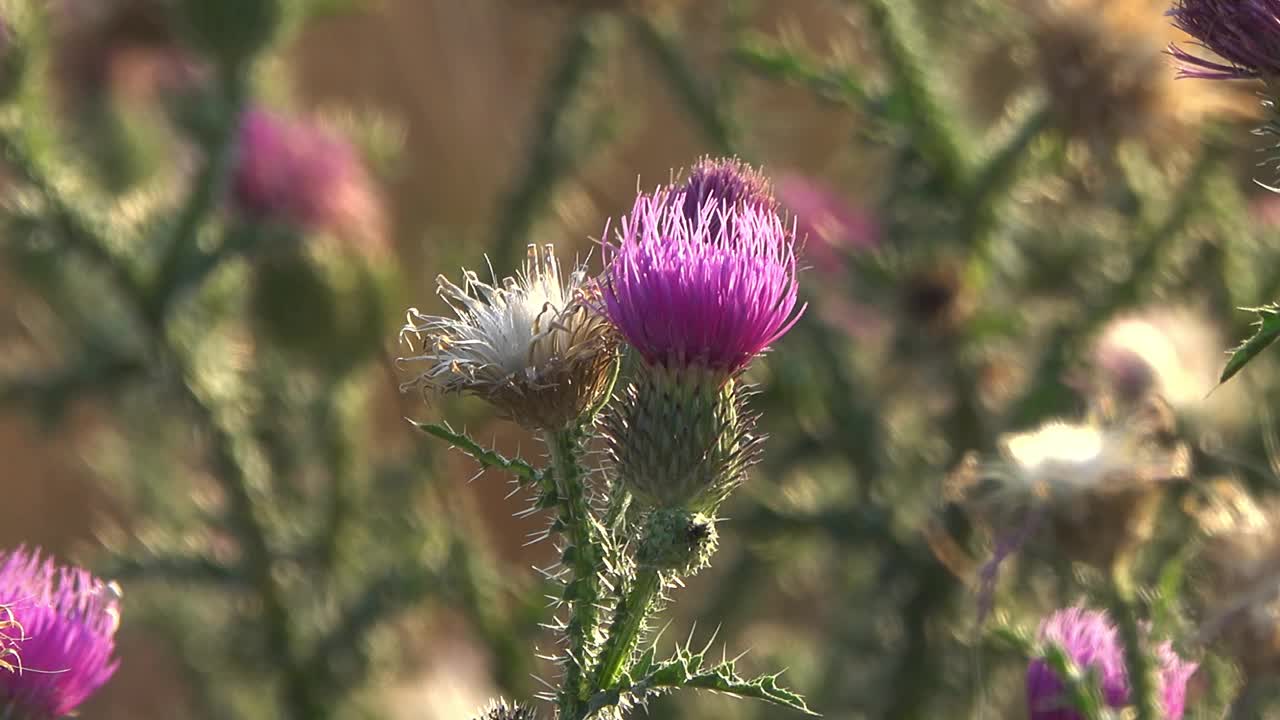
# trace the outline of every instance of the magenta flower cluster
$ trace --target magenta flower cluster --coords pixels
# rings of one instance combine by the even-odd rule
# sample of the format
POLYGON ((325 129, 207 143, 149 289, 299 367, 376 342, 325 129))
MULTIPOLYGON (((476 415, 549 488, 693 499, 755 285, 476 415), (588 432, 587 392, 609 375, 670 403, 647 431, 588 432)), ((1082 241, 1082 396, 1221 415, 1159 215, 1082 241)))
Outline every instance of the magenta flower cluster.
POLYGON ((238 211, 251 218, 277 220, 309 230, 334 230, 350 224, 365 221, 374 203, 365 170, 356 152, 348 142, 322 128, 286 118, 260 109, 245 112, 240 131, 235 169, 232 181, 232 197, 238 211))
POLYGON ((1196 39, 1197 44, 1221 57, 1225 63, 1203 57, 1175 45, 1169 51, 1182 63, 1181 75, 1205 79, 1229 79, 1272 78, 1280 76, 1280 0, 1178 0, 1169 14, 1176 26, 1196 39))
POLYGON ((795 237, 770 202, 742 202, 721 197, 725 188, 738 187, 730 178, 718 175, 682 188, 666 188, 638 197, 629 216, 622 217, 614 242, 603 241, 607 269, 602 284, 604 311, 647 364, 674 369, 701 367, 727 376, 737 372, 793 326, 799 316, 795 237), (686 212, 692 192, 701 196, 694 213, 686 212))
POLYGON ((67 716, 110 679, 117 667, 114 636, 119 623, 119 594, 115 587, 96 578, 82 568, 58 566, 52 558, 42 557, 39 551, 20 549, 0 554, 0 604, 10 608, 19 625, 0 631, 18 650, 19 668, 12 672, 0 672, 0 717, 15 717, 33 720, 50 720, 67 716))
MULTIPOLYGON (((1128 705, 1130 693, 1123 647, 1116 628, 1105 613, 1081 608, 1068 608, 1056 612, 1043 622, 1040 629, 1040 640, 1058 645, 1083 672, 1093 674, 1099 682, 1103 700, 1110 708, 1119 709, 1128 705)), ((1081 720, 1081 715, 1073 709, 1064 694, 1064 685, 1044 659, 1035 659, 1029 666, 1026 679, 1029 720, 1081 720)), ((1156 653, 1158 682, 1165 720, 1180 720, 1184 714, 1186 686, 1198 665, 1180 658, 1167 642, 1158 647, 1156 653)))

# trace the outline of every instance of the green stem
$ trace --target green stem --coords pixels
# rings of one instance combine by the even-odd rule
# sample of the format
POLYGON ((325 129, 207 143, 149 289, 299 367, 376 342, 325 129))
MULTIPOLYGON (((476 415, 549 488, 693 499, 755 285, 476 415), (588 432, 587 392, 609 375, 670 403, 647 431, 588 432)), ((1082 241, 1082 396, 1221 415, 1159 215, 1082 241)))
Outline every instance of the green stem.
POLYGON ((906 105, 905 115, 914 136, 915 144, 951 188, 960 188, 967 173, 967 163, 958 133, 951 123, 952 114, 944 109, 935 94, 933 84, 926 70, 928 54, 925 49, 927 40, 919 35, 920 24, 915 16, 917 10, 914 3, 908 0, 868 0, 865 4, 875 33, 897 89, 906 105))
POLYGON ((506 198, 493 245, 495 267, 513 267, 518 252, 523 252, 524 239, 537 216, 547 204, 557 183, 570 171, 571 155, 563 136, 563 129, 574 102, 599 54, 594 20, 588 13, 578 18, 563 43, 563 50, 542 97, 533 132, 530 153, 522 175, 506 198))
POLYGON ((637 15, 628 18, 628 26, 631 33, 654 60, 677 98, 698 124, 717 152, 725 155, 734 154, 735 147, 733 128, 718 106, 714 93, 704 86, 680 50, 680 46, 655 25, 649 18, 637 15))
POLYGON ((1145 634, 1140 627, 1134 609, 1136 593, 1126 564, 1120 561, 1111 571, 1112 597, 1112 612, 1117 623, 1123 644, 1133 707, 1136 711, 1135 720, 1157 720, 1159 704, 1156 695, 1157 686, 1150 659, 1145 649, 1145 634))
POLYGON ((609 690, 618 683, 631 661, 648 617, 655 608, 661 587, 661 572, 654 568, 640 568, 629 592, 619 601, 597 671, 592 684, 597 690, 609 690))
POLYGON ((562 562, 572 570, 572 576, 564 590, 564 598, 571 608, 571 614, 565 629, 568 645, 563 682, 557 701, 561 718, 577 717, 590 693, 584 682, 586 669, 591 661, 596 639, 598 620, 598 606, 602 593, 600 577, 604 562, 600 526, 591 511, 586 492, 585 474, 578 460, 582 447, 582 432, 578 427, 546 434, 561 515, 558 522, 567 539, 562 562))
POLYGON ((183 270, 197 250, 197 235, 203 222, 225 194, 225 188, 233 171, 242 114, 248 101, 248 83, 247 70, 228 70, 223 82, 222 93, 226 115, 207 147, 208 156, 175 223, 146 303, 147 317, 157 328, 162 326, 174 293, 185 279, 183 270))
POLYGON ((193 378, 176 350, 168 349, 169 360, 183 369, 176 384, 182 397, 192 409, 198 423, 208 434, 217 478, 226 494, 231 518, 242 546, 245 570, 261 604, 266 635, 265 646, 272 652, 283 681, 283 698, 289 720, 322 720, 330 716, 330 708, 317 697, 303 664, 297 656, 298 642, 285 599, 285 591, 277 577, 265 523, 258 517, 247 474, 236 453, 235 439, 217 418, 216 413, 193 387, 193 378))

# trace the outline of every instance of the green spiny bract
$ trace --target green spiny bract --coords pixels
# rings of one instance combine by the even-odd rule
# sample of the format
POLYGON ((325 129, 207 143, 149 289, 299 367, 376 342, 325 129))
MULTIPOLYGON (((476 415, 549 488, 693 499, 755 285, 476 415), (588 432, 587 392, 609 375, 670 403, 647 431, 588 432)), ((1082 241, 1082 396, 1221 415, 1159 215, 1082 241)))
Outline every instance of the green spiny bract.
POLYGON ((718 533, 715 526, 715 520, 703 514, 678 508, 660 508, 650 513, 646 521, 641 542, 637 552, 638 565, 657 569, 674 571, 681 576, 689 576, 708 566, 718 544, 718 533))
POLYGON ((698 511, 713 511, 744 478, 747 470, 758 455, 761 439, 754 434, 755 416, 746 410, 747 388, 733 379, 721 385, 711 376, 644 365, 604 419, 604 432, 613 471, 644 504, 660 507, 683 507, 698 511))
POLYGON ((513 703, 509 704, 504 700, 500 699, 493 702, 483 710, 476 720, 536 720, 537 716, 536 712, 528 706, 521 703, 513 703))

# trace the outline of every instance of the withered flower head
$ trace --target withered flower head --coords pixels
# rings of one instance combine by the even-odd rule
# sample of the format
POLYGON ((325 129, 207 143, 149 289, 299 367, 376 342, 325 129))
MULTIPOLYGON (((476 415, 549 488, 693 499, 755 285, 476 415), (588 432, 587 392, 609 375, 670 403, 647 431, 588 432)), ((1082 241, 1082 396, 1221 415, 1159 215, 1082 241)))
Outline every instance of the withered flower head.
POLYGON ((488 400, 505 416, 532 430, 559 430, 581 419, 609 390, 619 343, 610 322, 593 309, 598 303, 598 291, 582 266, 565 275, 551 245, 541 250, 531 244, 522 272, 492 285, 481 281, 475 273, 466 271, 461 288, 442 276, 437 278, 438 292, 454 311, 456 317, 428 316, 411 307, 400 339, 417 353, 400 359, 401 363, 426 365, 424 370, 401 388, 474 394, 488 400))
POLYGON ((1190 498, 1185 505, 1187 512, 1196 520, 1205 536, 1200 559, 1206 576, 1203 596, 1205 618, 1200 631, 1201 638, 1222 648, 1241 664, 1246 673, 1271 675, 1280 670, 1280 502, 1258 502, 1240 485, 1231 481, 1221 480, 1210 485, 1200 497, 1190 498))
POLYGON ((1034 0, 1022 3, 1030 24, 1032 59, 1030 69, 1047 94, 1055 123, 1070 136, 1086 142, 1092 149, 1106 149, 1121 141, 1133 140, 1158 149, 1198 129, 1206 119, 1216 116, 1252 117, 1256 111, 1250 99, 1225 88, 1205 84, 1193 89, 1177 83, 1166 51, 1170 43, 1186 39, 1186 34, 1170 26, 1163 16, 1167 0, 1034 0))
POLYGON ((1000 440, 998 458, 984 462, 972 456, 947 480, 946 497, 971 510, 1000 535, 1026 525, 1030 517, 1043 515, 1057 549, 1072 559, 1107 568, 1149 537, 1155 507, 1164 483, 1189 475, 1190 450, 1172 438, 1173 418, 1167 407, 1153 398, 1132 412, 1116 418, 1102 411, 1083 423, 1052 421, 1033 431, 1010 434, 1000 440))

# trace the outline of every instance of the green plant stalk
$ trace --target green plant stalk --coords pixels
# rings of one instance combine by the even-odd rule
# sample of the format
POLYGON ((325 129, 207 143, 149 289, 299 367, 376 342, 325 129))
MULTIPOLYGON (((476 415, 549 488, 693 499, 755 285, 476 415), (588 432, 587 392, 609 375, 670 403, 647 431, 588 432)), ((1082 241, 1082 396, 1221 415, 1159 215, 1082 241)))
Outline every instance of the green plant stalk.
POLYGON ((1157 720, 1160 716, 1158 711, 1159 705, 1156 695, 1157 686, 1150 659, 1145 649, 1144 634, 1139 626, 1134 609, 1135 592, 1126 562, 1118 562, 1111 572, 1111 609, 1123 642, 1127 673, 1131 690, 1131 701, 1136 712, 1136 720, 1157 720))
POLYGON ((531 138, 531 148, 524 171, 504 202, 493 245, 495 267, 514 267, 517 252, 523 252, 523 240, 537 216, 547 204, 557 183, 569 170, 569 152, 560 136, 568 114, 599 54, 593 17, 584 13, 569 32, 559 59, 541 99, 531 138))
POLYGON ((238 139, 242 115, 248 102, 249 90, 247 70, 229 70, 222 81, 222 100, 225 110, 223 121, 207 149, 209 156, 195 180, 188 198, 180 211, 145 303, 146 319, 156 327, 161 327, 171 305, 172 297, 186 278, 183 271, 197 249, 196 239, 201 226, 209 214, 222 199, 234 168, 236 143, 238 139))
POLYGON ((564 678, 556 700, 562 718, 577 718, 590 693, 585 683, 585 673, 591 662, 597 634, 598 608, 602 596, 601 575, 604 563, 600 526, 591 511, 586 492, 585 473, 579 462, 583 439, 581 427, 546 433, 545 440, 548 448, 560 511, 559 524, 567 539, 562 562, 572 570, 572 576, 564 590, 564 598, 572 610, 565 629, 568 644, 564 678))
MULTIPOLYGON (((190 405, 199 424, 209 435, 217 478, 227 496, 231 518, 238 538, 243 545, 244 566, 251 584, 261 603, 266 633, 266 646, 272 650, 283 677, 282 695, 289 720, 323 720, 331 716, 329 705, 320 701, 313 689, 312 681, 296 654, 298 646, 296 635, 284 597, 285 592, 276 577, 272 553, 265 526, 256 513, 245 470, 236 456, 233 437, 220 423, 212 410, 192 387, 190 374, 185 368, 177 383, 182 397, 190 405)), ((172 360, 179 360, 178 352, 171 350, 172 360)))
POLYGON ((649 615, 655 610, 662 583, 661 573, 657 568, 641 567, 629 589, 619 601, 592 685, 597 691, 615 688, 632 659, 649 615))
POLYGON ((924 38, 917 37, 919 24, 914 17, 916 9, 911 0, 868 0, 864 4, 870 16, 870 26, 876 35, 896 88, 901 93, 908 107, 909 122, 917 144, 925 156, 950 187, 960 189, 967 174, 966 159, 957 131, 949 122, 951 115, 939 104, 926 69, 924 38))
POLYGON ((628 19, 628 28, 644 50, 652 57, 667 83, 719 154, 729 155, 735 153, 734 131, 729 121, 721 111, 714 93, 705 87, 683 55, 678 45, 653 23, 650 18, 631 15, 628 19))

